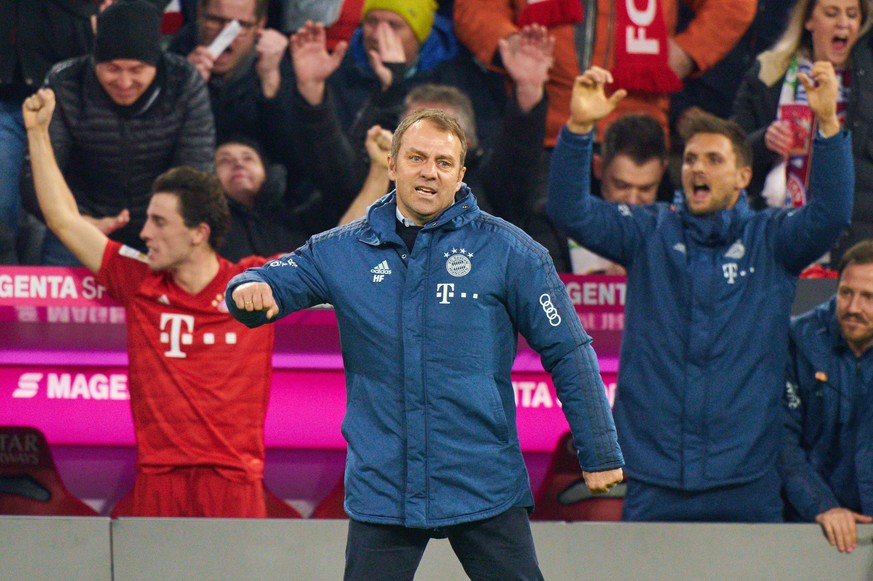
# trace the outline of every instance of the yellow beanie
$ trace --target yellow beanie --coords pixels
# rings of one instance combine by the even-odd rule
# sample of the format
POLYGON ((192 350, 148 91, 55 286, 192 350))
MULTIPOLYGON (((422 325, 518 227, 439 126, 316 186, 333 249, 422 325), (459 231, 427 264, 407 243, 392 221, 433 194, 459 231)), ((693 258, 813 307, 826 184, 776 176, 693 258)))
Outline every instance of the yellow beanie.
POLYGON ((371 10, 385 10, 393 12, 401 16, 408 24, 420 43, 424 43, 431 31, 438 6, 436 0, 365 0, 362 11, 362 15, 364 19, 371 10))

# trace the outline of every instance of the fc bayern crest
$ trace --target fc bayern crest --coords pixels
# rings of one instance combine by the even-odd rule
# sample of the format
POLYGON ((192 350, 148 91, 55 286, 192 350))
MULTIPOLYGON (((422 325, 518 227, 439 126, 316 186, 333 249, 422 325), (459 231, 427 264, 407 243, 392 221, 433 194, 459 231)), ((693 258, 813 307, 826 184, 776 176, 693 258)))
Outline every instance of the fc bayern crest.
POLYGON ((473 265, 469 259, 473 257, 473 253, 467 251, 463 248, 459 249, 453 248, 451 253, 447 252, 443 254, 447 258, 446 265, 447 272, 454 277, 462 277, 470 273, 473 265))

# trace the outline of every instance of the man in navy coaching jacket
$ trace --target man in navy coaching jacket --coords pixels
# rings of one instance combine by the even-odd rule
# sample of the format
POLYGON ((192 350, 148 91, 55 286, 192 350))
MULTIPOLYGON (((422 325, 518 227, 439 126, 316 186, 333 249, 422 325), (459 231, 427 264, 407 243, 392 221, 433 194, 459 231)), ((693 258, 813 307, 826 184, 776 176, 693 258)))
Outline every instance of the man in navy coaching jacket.
POLYGON ((364 218, 316 236, 294 253, 233 278, 228 287, 227 302, 232 315, 252 327, 322 302, 334 305, 341 333, 347 388, 347 409, 342 428, 348 443, 345 508, 350 517, 346 556, 346 579, 412 579, 430 537, 447 536, 470 578, 541 579, 528 520, 533 499, 516 429, 516 409, 510 374, 516 352, 518 331, 540 353, 544 368, 550 371, 574 436, 586 483, 593 492, 603 492, 621 480, 623 461, 594 351, 546 250, 519 229, 478 209, 475 198, 463 181, 466 137, 454 118, 439 110, 425 109, 407 115, 394 134, 388 172, 397 189, 373 204, 364 218))
POLYGON ((857 523, 873 523, 873 388, 873 266, 873 240, 868 239, 853 246, 842 256, 839 269, 840 274, 836 295, 825 303, 792 321, 783 405, 785 428, 779 464, 791 515, 797 515, 801 520, 820 523, 830 543, 843 552, 851 552, 858 545, 857 523))
POLYGON ((776 465, 781 429, 780 390, 783 380, 790 309, 799 272, 827 251, 850 220, 854 177, 850 135, 839 127, 836 111, 836 82, 832 64, 817 61, 809 76, 800 75, 817 122, 810 187, 812 202, 803 208, 754 212, 748 206, 744 190, 751 177, 751 149, 738 125, 707 115, 694 119, 687 132, 682 166, 682 192, 678 192, 673 204, 630 205, 609 203, 590 196, 589 173, 593 124, 610 112, 625 94, 621 89, 607 98, 603 87, 612 80, 609 71, 594 67, 575 81, 569 117, 551 161, 548 213, 579 244, 625 267, 629 275, 615 412, 619 441, 628 462, 629 480, 623 518, 638 521, 718 521, 769 522, 783 520, 776 465))

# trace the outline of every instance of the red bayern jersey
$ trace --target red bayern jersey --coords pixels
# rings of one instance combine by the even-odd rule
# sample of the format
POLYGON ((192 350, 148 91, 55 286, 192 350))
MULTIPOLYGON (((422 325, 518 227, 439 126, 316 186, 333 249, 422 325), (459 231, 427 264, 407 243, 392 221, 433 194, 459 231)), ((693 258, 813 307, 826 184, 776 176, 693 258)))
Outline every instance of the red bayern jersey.
POLYGON ((111 240, 107 245, 97 280, 126 307, 129 366, 129 391, 138 447, 138 467, 149 472, 162 472, 178 466, 207 465, 217 467, 224 476, 236 480, 262 479, 265 455, 264 424, 269 394, 274 333, 272 324, 250 330, 230 316, 225 305, 225 290, 230 279, 247 268, 263 265, 265 258, 248 257, 235 264, 220 257, 218 275, 201 291, 194 296, 177 286, 168 272, 154 272, 148 267, 144 254, 111 240))

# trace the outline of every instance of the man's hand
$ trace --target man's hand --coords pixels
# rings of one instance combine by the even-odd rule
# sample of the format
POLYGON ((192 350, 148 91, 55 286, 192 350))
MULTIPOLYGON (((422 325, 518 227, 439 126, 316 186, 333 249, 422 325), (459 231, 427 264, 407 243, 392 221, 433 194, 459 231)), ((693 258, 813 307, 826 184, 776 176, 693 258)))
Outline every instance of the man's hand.
POLYGON ((595 495, 605 493, 611 488, 623 481, 623 471, 619 467, 618 469, 594 472, 587 472, 583 471, 583 476, 587 487, 591 493, 595 495))
POLYGON ((273 29, 264 29, 259 31, 255 48, 257 56, 256 67, 256 72, 261 82, 262 93, 266 98, 271 99, 277 94, 281 83, 280 63, 289 42, 287 37, 273 29))
POLYGON ((377 166, 383 168, 387 171, 388 167, 388 157, 391 152, 392 139, 393 135, 390 131, 384 129, 378 125, 373 125, 366 134, 365 147, 369 157, 371 166, 377 166))
POLYGON ((22 112, 27 134, 30 160, 37 199, 48 227, 61 241, 87 268, 96 273, 100 267, 108 238, 80 214, 75 200, 56 162, 48 129, 56 105, 55 96, 51 89, 42 89, 25 100, 22 106, 22 112))
POLYGON ((39 129, 47 131, 52 117, 56 102, 53 90, 49 89, 40 89, 38 92, 32 95, 25 100, 22 107, 22 112, 24 120, 26 130, 39 129))
POLYGON ((125 226, 130 222, 130 214, 128 209, 123 209, 120 213, 114 216, 109 216, 98 218, 85 215, 82 216, 85 220, 93 224, 104 234, 108 235, 125 226))
POLYGON ((840 128, 837 116, 837 95, 839 86, 836 77, 833 64, 827 61, 818 61, 813 64, 809 74, 798 73, 797 78, 803 85, 807 95, 808 105, 815 115, 819 129, 825 137, 830 137, 839 132, 840 128))
POLYGON ((783 157, 787 157, 794 139, 793 133, 788 122, 781 120, 775 120, 767 128, 764 135, 764 142, 767 149, 776 153, 783 157))
POLYGON ((817 515, 816 520, 822 527, 830 544, 837 547, 840 552, 850 553, 857 547, 857 528, 856 523, 872 523, 873 519, 869 516, 854 512, 845 508, 837 507, 817 515))
POLYGON ((606 84, 613 82, 613 78, 610 71, 595 66, 589 69, 575 79, 570 104, 570 117, 567 122, 568 129, 574 133, 587 133, 591 131, 595 122, 607 116, 627 94, 626 90, 620 89, 607 98, 604 89, 606 84))
POLYGON ((515 85, 516 94, 521 111, 527 113, 543 98, 544 86, 548 78, 548 72, 553 63, 554 38, 549 35, 545 26, 535 24, 523 27, 518 34, 499 40, 499 50, 504 67, 515 85))
POLYGON ((271 287, 268 284, 260 282, 244 283, 236 288, 231 295, 237 308, 243 310, 250 312, 257 311, 266 311, 266 318, 269 320, 278 314, 279 309, 274 300, 271 287))
POLYGON ((323 101, 325 82, 332 75, 340 65, 348 47, 348 43, 344 41, 337 44, 332 54, 328 52, 326 46, 326 34, 323 24, 308 21, 298 31, 291 35, 289 48, 293 63, 298 91, 311 106, 319 105, 323 101))
POLYGON ((384 64, 406 64, 406 57, 400 37, 387 22, 381 21, 377 25, 375 34, 378 48, 368 50, 368 59, 373 70, 380 82, 382 91, 386 91, 393 84, 393 72, 384 64))
POLYGON ((194 66, 207 83, 211 77, 211 73, 214 65, 215 58, 212 54, 207 46, 201 46, 196 47, 187 57, 187 61, 194 66))

